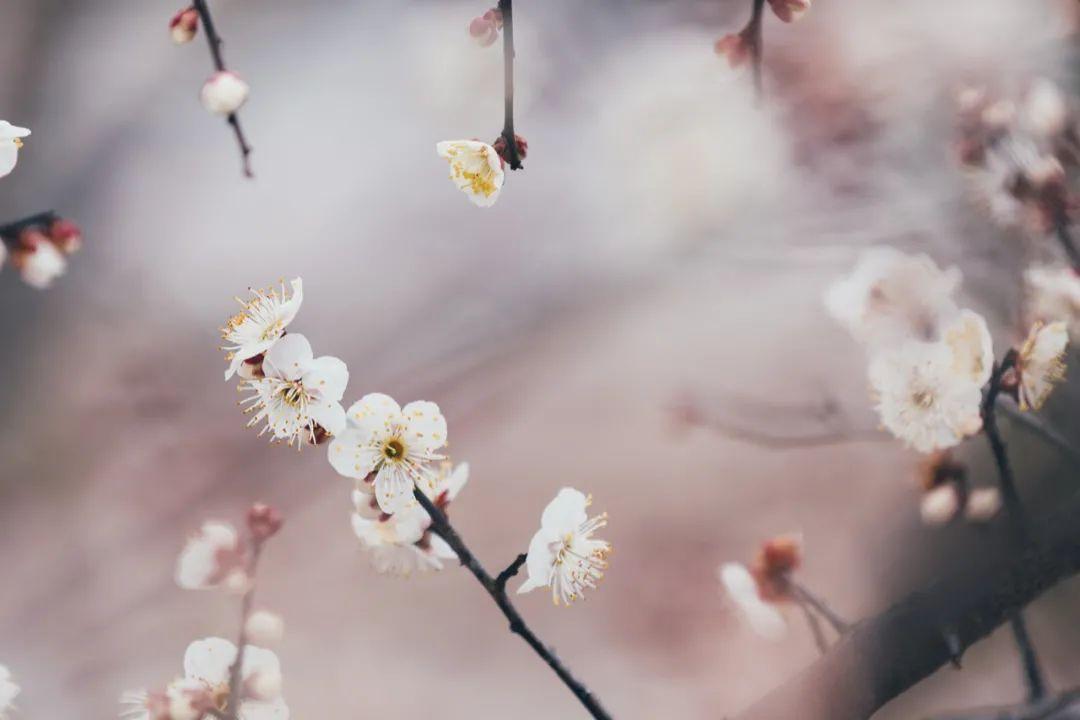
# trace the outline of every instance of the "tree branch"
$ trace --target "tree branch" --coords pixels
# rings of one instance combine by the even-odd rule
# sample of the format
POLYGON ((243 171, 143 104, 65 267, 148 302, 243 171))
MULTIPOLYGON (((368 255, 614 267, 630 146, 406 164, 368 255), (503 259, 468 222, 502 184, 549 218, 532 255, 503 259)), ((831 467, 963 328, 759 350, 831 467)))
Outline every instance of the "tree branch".
POLYGON ((7 223, 0 226, 0 240, 11 242, 15 241, 23 230, 30 228, 47 226, 53 222, 60 219, 59 215, 55 212, 50 210, 42 212, 7 223))
POLYGON ((515 170, 523 169, 514 128, 514 65, 515 55, 513 31, 513 15, 512 0, 499 0, 497 9, 501 12, 503 27, 504 91, 504 123, 501 134, 506 144, 506 155, 510 169, 515 170))
MULTIPOLYGON (((219 72, 227 71, 222 51, 223 41, 217 31, 206 0, 193 0, 193 7, 197 11, 205 31, 214 67, 219 72)), ((227 116, 226 121, 232 128, 240 150, 244 177, 253 178, 254 176, 250 163, 250 155, 253 149, 248 142, 241 126, 238 114, 234 112, 227 116)))
POLYGON ((492 598, 509 622, 510 631, 520 636, 548 665, 596 720, 612 720, 591 692, 575 678, 549 648, 544 645, 527 625, 510 600, 505 589, 506 582, 514 575, 524 562, 525 556, 521 555, 496 579, 491 577, 464 543, 443 512, 420 489, 414 489, 414 497, 428 513, 432 521, 431 530, 440 536, 456 553, 461 564, 472 573, 492 598))

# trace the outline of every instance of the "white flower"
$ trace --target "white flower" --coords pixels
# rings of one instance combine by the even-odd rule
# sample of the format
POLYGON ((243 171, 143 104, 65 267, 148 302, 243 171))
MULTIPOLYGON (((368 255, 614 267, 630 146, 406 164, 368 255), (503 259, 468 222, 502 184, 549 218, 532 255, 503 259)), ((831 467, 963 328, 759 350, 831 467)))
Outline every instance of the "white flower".
POLYGON ((11 173, 17 163, 18 153, 23 144, 22 139, 30 135, 32 131, 28 129, 12 125, 6 121, 0 121, 0 177, 4 177, 11 173))
POLYGON ((1030 317, 1034 320, 1052 321, 1057 320, 1066 322, 1074 338, 1080 337, 1080 275, 1070 267, 1037 265, 1029 268, 1024 274, 1027 290, 1030 317))
POLYGON ((249 93, 249 86, 236 74, 230 71, 217 71, 204 84, 200 93, 200 99, 205 109, 211 113, 227 116, 237 111, 247 100, 249 93))
POLYGON ((923 522, 928 525, 943 525, 951 521, 959 511, 959 497, 954 483, 946 483, 928 490, 923 494, 920 505, 920 512, 923 522))
POLYGON ((956 445, 966 436, 976 433, 981 427, 980 405, 982 397, 980 385, 956 371, 956 358, 947 344, 910 341, 899 348, 879 355, 871 362, 869 375, 882 424, 894 435, 919 452, 928 452, 956 445))
POLYGON ((178 678, 167 685, 164 691, 151 693, 146 691, 129 691, 122 694, 120 701, 123 707, 120 716, 123 720, 203 720, 206 709, 217 706, 217 700, 206 685, 199 680, 194 679, 178 678))
POLYGON ((5 718, 7 712, 13 708, 15 699, 20 694, 20 687, 13 680, 8 668, 4 665, 0 665, 0 719, 5 718))
POLYGON ((364 481, 371 473, 378 505, 385 513, 392 514, 413 502, 413 484, 427 490, 435 478, 430 463, 443 457, 435 452, 447 443, 447 424, 437 404, 425 401, 415 401, 402 408, 389 395, 374 393, 364 396, 347 410, 347 429, 330 444, 328 455, 330 463, 339 474, 364 481))
POLYGON ((19 270, 24 282, 37 289, 45 289, 51 286, 54 280, 65 273, 67 266, 67 260, 57 247, 40 234, 24 234, 21 246, 14 252, 13 263, 19 270))
POLYGON ((266 610, 259 610, 251 613, 245 624, 245 632, 250 642, 260 645, 275 645, 280 642, 284 635, 284 620, 280 615, 266 610))
POLYGON ((985 522, 991 520, 999 511, 1002 505, 1002 500, 1000 492, 997 488, 989 487, 970 490, 964 516, 974 522, 985 522))
POLYGON ((752 629, 761 636, 771 640, 781 639, 786 633, 788 625, 783 615, 775 605, 766 602, 761 598, 757 582, 746 566, 736 563, 724 563, 719 569, 719 578, 728 595, 738 607, 752 629))
POLYGON ((451 170, 450 177, 460 189, 466 193, 474 204, 483 207, 492 206, 497 199, 504 181, 504 172, 501 159, 495 149, 489 144, 471 140, 445 141, 436 144, 437 153, 449 162, 451 170))
POLYGON ((236 528, 226 523, 207 520, 199 531, 188 539, 179 557, 175 573, 175 580, 180 587, 186 589, 206 589, 222 586, 235 590, 243 590, 247 583, 244 548, 236 528))
MULTIPOLYGON (((426 511, 416 502, 391 515, 382 513, 375 498, 360 480, 353 494, 355 512, 352 519, 354 531, 371 556, 373 565, 378 572, 404 576, 417 572, 423 573, 442 569, 444 560, 455 561, 458 557, 442 538, 428 531, 431 521, 426 511)), ((440 509, 445 509, 468 481, 468 464, 462 463, 451 469, 450 463, 442 463, 436 481, 424 491, 440 509)))
POLYGON ((228 352, 229 367, 225 373, 225 380, 230 379, 240 368, 244 361, 266 352, 282 335, 288 325, 292 322, 301 306, 303 298, 301 277, 291 281, 291 293, 287 296, 283 282, 279 292, 273 288, 265 290, 249 289, 253 296, 249 301, 238 300, 243 309, 228 320, 221 332, 227 345, 222 348, 228 352))
POLYGON ((1063 357, 1068 344, 1068 335, 1065 323, 1060 321, 1048 323, 1037 321, 1032 327, 1027 338, 1020 349, 1016 361, 1016 367, 1019 377, 1019 403, 1021 410, 1037 410, 1041 408, 1055 385, 1064 379, 1066 369, 1063 357))
POLYGON ((1054 83, 1045 78, 1038 78, 1028 90, 1021 109, 1021 122, 1026 130, 1041 138, 1050 138, 1064 131, 1068 118, 1068 108, 1064 96, 1054 83))
POLYGON ((586 508, 591 504, 591 498, 572 488, 562 488, 542 513, 540 530, 534 535, 529 545, 526 564, 528 578, 518 589, 519 594, 541 587, 551 587, 553 602, 568 604, 577 599, 586 588, 595 588, 608 564, 606 560, 612 549, 608 542, 591 538, 593 533, 607 525, 607 513, 591 518, 587 516, 586 508))
POLYGON ((334 436, 345 428, 345 413, 340 403, 347 384, 349 375, 346 365, 338 358, 327 356, 314 358, 310 342, 301 334, 288 334, 279 340, 267 351, 263 364, 263 378, 245 380, 243 386, 255 393, 243 402, 251 404, 245 412, 254 413, 247 426, 253 426, 265 420, 265 425, 259 435, 271 431, 275 439, 300 447, 303 440, 316 441, 318 426, 334 436))
POLYGON ((960 274, 956 268, 940 269, 926 254, 908 255, 889 247, 877 247, 864 250, 851 274, 830 286, 825 297, 826 310, 858 340, 872 348, 894 345, 909 339, 933 340, 938 338, 942 322, 955 314, 957 309, 953 296, 960 282, 960 274))
POLYGON ((954 372, 963 379, 967 380, 979 387, 984 386, 989 379, 993 369, 994 357, 991 337, 985 320, 975 312, 966 309, 944 329, 943 341, 952 354, 952 367, 954 372))

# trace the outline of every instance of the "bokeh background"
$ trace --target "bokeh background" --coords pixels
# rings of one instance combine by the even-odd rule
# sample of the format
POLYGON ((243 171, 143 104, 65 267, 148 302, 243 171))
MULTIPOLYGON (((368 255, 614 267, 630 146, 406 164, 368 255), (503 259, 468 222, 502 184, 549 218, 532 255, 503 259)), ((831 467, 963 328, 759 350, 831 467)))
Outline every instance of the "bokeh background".
MULTIPOLYGON (((375 574, 349 528, 349 483, 331 470, 321 447, 292 452, 246 430, 224 370, 217 331, 246 287, 302 275, 306 302, 293 328, 350 366, 349 402, 370 391, 439 402, 449 420, 452 455, 474 470, 452 518, 484 563, 496 571, 526 547, 543 506, 563 484, 586 489, 611 516, 612 567, 602 587, 579 606, 555 609, 541 592, 520 598, 520 610, 619 718, 717 718, 736 712, 815 658, 797 614, 789 638, 773 645, 753 636, 718 590, 718 562, 750 559, 762 537, 800 530, 808 547, 803 579, 853 620, 873 613, 993 541, 973 529, 928 530, 919 523, 914 454, 875 436, 861 352, 825 315, 819 297, 865 246, 887 242, 963 268, 968 305, 990 318, 999 348, 1015 340, 1019 278, 1032 243, 994 226, 971 200, 950 153, 953 90, 962 81, 990 79, 1009 88, 1043 74, 1073 93, 1077 5, 1070 0, 821 0, 797 26, 766 17, 766 103, 756 106, 747 78, 713 55, 712 41, 746 22, 750 1, 520 0, 516 5, 519 131, 530 141, 526 171, 512 174, 496 207, 479 211, 451 186, 434 143, 455 137, 494 139, 501 126, 501 54, 473 46, 465 27, 486 5, 455 0, 220 0, 213 5, 230 63, 254 88, 242 116, 254 148, 255 181, 243 180, 231 133, 196 100, 210 66, 203 38, 179 49, 169 42, 166 23, 178 8, 160 0, 0 0, 0 117, 34 129, 15 173, 0 183, 0 219, 54 208, 83 225, 87 246, 53 290, 31 291, 9 267, 0 276, 0 656, 23 685, 22 718, 114 718, 121 690, 160 685, 180 673, 183 650, 196 637, 235 634, 237 604, 220 594, 181 592, 171 580, 177 550, 204 518, 236 519, 257 498, 282 507, 288 524, 266 555, 257 603, 285 615, 284 687, 295 718, 464 718, 577 718, 584 711, 516 637, 471 577, 456 569, 402 581, 375 574), (837 426, 859 440, 810 448, 768 449, 678 422, 671 407, 686 398, 724 423, 795 435, 837 426)), ((1006 629, 969 651, 963 671, 943 670, 878 715, 889 720, 1021 697, 1021 677, 1006 629)), ((1068 582, 1031 607, 1031 627, 1055 687, 1080 683, 1080 586, 1068 582)), ((1029 503, 1051 505, 1075 484, 1077 469, 1018 429, 1007 427, 1029 503)), ((1046 417, 1076 439, 1074 388, 1056 395, 1046 417)), ((988 483, 985 447, 968 447, 975 476, 988 483)))

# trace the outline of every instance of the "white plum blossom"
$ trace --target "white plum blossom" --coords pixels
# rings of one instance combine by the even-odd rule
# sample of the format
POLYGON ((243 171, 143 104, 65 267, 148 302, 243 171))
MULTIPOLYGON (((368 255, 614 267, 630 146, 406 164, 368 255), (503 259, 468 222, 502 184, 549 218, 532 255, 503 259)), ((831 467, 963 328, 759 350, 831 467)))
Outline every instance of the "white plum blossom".
POLYGON ((1068 333, 1065 323, 1061 321, 1046 323, 1037 321, 1032 327, 1027 338, 1019 350, 1016 361, 1016 368, 1019 378, 1018 399, 1021 410, 1037 410, 1041 408, 1056 384, 1064 379, 1066 369, 1063 357, 1068 345, 1068 333))
POLYGON ((957 358, 947 344, 910 341, 896 350, 880 354, 872 360, 869 373, 870 382, 877 401, 877 409, 883 426, 911 447, 924 453, 953 446, 981 429, 980 405, 982 397, 981 386, 966 375, 957 372, 957 358))
POLYGON ((229 71, 216 71, 204 84, 200 93, 200 99, 205 109, 214 114, 226 116, 233 114, 245 103, 248 98, 250 87, 236 73, 229 71))
POLYGON ((0 720, 2 720, 7 717, 7 712, 13 708, 16 697, 19 695, 21 689, 13 680, 9 670, 6 666, 0 664, 0 720))
POLYGON ((993 370, 994 358, 991 336, 985 320, 975 312, 965 309, 944 329, 943 341, 952 354, 952 366, 954 371, 960 378, 968 381, 981 388, 989 379, 993 370))
MULTIPOLYGON (((415 572, 424 573, 443 569, 445 561, 457 561, 457 555, 442 538, 428 531, 432 521, 425 509, 415 502, 391 515, 382 513, 374 496, 362 481, 358 481, 353 497, 355 511, 352 518, 353 528, 362 545, 370 554, 373 566, 380 573, 407 576, 415 572)), ((468 481, 469 467, 464 462, 453 468, 450 463, 442 463, 437 478, 433 484, 425 488, 425 493, 442 510, 453 500, 468 481)))
POLYGON ((214 521, 206 521, 199 531, 189 538, 179 556, 175 573, 175 581, 182 589, 207 589, 222 586, 234 591, 243 591, 247 585, 247 575, 245 569, 245 550, 239 534, 231 524, 214 521))
POLYGON ((955 315, 957 308, 953 296, 960 282, 959 270, 952 267, 942 270, 925 254, 909 255, 890 247, 875 247, 863 251, 850 275, 832 284, 825 295, 825 305, 830 314, 858 340, 872 349, 894 345, 910 339, 933 340, 938 339, 942 323, 955 315))
POLYGON ((228 353, 229 367, 225 372, 225 380, 230 379, 241 367, 244 362, 265 352, 280 338, 299 310, 303 300, 302 279, 296 278, 290 282, 291 292, 287 295, 283 282, 280 291, 272 288, 266 290, 250 289, 253 297, 246 301, 238 299, 242 307, 241 311, 229 319, 221 332, 226 345, 221 348, 228 353))
POLYGON ((347 410, 347 428, 329 445, 328 456, 331 464, 340 475, 372 483, 378 504, 383 512, 392 514, 414 502, 413 485, 427 491, 437 477, 429 464, 444 457, 436 453, 447 443, 447 424, 437 404, 425 401, 414 401, 401 408, 393 398, 381 393, 370 393, 355 403, 347 410))
POLYGON ((498 197, 504 181, 504 172, 501 158, 493 146, 479 141, 471 140, 441 141, 436 147, 438 154, 449 162, 451 171, 450 176, 459 189, 466 193, 473 203, 481 207, 488 207, 494 204, 498 197))
POLYGON ((1064 96, 1058 87, 1051 81, 1045 78, 1037 78, 1028 90, 1021 108, 1020 120, 1023 128, 1037 137, 1045 139, 1057 135, 1065 130, 1068 119, 1068 106, 1064 96))
POLYGON ((1053 321, 1058 320, 1066 322, 1074 339, 1080 337, 1080 273, 1068 266, 1035 265, 1026 270, 1024 276, 1027 289, 1028 313, 1032 320, 1053 321))
POLYGON ((29 129, 13 125, 6 121, 0 120, 0 178, 9 175, 17 164, 19 150, 23 145, 22 139, 32 134, 29 129))
POLYGON ((37 289, 46 289, 51 286, 54 280, 66 272, 67 260, 57 247, 40 234, 24 234, 20 247, 14 252, 13 263, 19 270, 24 282, 37 289))
POLYGON ((613 549, 609 543, 592 537, 593 533, 607 525, 607 513, 589 518, 586 511, 592 499, 574 488, 563 488, 543 511, 540 530, 533 536, 529 546, 526 563, 529 578, 517 589, 520 594, 541 587, 551 587, 553 603, 569 604, 581 596, 585 588, 595 588, 608 564, 606 559, 613 549))
POLYGON ((735 604, 753 631, 762 637, 772 640, 778 640, 786 634, 787 624, 783 614, 775 605, 762 599, 757 582, 752 573, 744 565, 737 563, 725 563, 719 567, 719 578, 727 594, 735 604))
POLYGON ((203 720, 208 709, 217 707, 216 700, 207 686, 198 679, 178 678, 168 684, 163 691, 150 693, 144 690, 124 692, 120 699, 122 707, 120 716, 122 720, 203 720))
POLYGON ((242 386, 254 393, 243 402, 249 405, 245 412, 254 414, 248 423, 249 427, 265 421, 260 435, 270 431, 275 439, 300 448, 303 441, 318 442, 320 428, 333 436, 345 429, 345 412, 340 403, 348 382, 349 373, 344 362, 337 358, 328 356, 315 358, 310 344, 304 336, 299 334, 288 334, 276 342, 266 353, 263 365, 263 377, 246 380, 242 386))

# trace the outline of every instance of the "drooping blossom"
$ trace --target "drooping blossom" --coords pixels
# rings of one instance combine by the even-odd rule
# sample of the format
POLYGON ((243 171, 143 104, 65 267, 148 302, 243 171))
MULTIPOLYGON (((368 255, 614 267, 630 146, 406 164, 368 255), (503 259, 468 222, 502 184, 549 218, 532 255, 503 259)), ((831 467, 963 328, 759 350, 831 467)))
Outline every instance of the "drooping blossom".
POLYGON ((0 665, 0 720, 4 720, 7 716, 8 711, 13 709, 15 701, 21 690, 19 686, 14 681, 8 668, 4 665, 0 665))
POLYGON ((1056 384, 1064 379, 1066 368, 1063 358, 1068 344, 1068 333, 1065 323, 1061 321, 1046 323, 1037 320, 1032 327, 1027 338, 1020 348, 1017 357, 1015 367, 1018 378, 1018 400, 1021 410, 1037 410, 1041 408, 1056 384))
POLYGON ((217 71, 206 80, 200 92, 200 99, 205 109, 214 114, 226 116, 233 114, 242 107, 248 98, 250 90, 248 84, 232 71, 217 71))
POLYGON ((330 443, 328 454, 331 465, 342 475, 369 483, 373 488, 379 506, 384 513, 393 514, 413 502, 413 486, 427 491, 436 478, 431 463, 444 457, 437 452, 447 443, 447 424, 437 404, 425 401, 414 401, 401 408, 393 398, 381 393, 371 393, 363 397, 347 410, 347 428, 330 443))
POLYGON ((0 120, 0 178, 9 175, 17 164, 19 150, 23 145, 23 138, 27 137, 32 133, 29 129, 13 125, 6 121, 0 120))
POLYGON ((18 270, 24 282, 37 289, 46 289, 51 286, 55 279, 63 275, 67 268, 67 261, 64 255, 45 233, 38 229, 34 228, 21 232, 11 253, 11 263, 18 270))
POLYGON ((787 632, 787 623, 780 609, 774 604, 762 599, 756 579, 747 567, 738 563, 723 563, 718 570, 719 578, 725 591, 738 608, 753 631, 765 638, 775 640, 782 638, 787 632))
POLYGON ((938 340, 943 323, 954 316, 958 310, 953 297, 960 282, 960 272, 952 267, 942 270, 926 254, 906 254, 888 246, 871 248, 863 251, 850 275, 832 284, 825 295, 826 308, 856 339, 872 349, 895 345, 911 339, 938 340))
POLYGON ((776 536, 765 541, 759 550, 750 569, 740 563, 723 563, 719 569, 719 577, 724 588, 752 629, 760 635, 769 639, 778 639, 786 633, 787 624, 779 605, 792 599, 792 575, 802 565, 803 547, 802 535, 793 533, 776 536))
POLYGON ((493 44, 498 38, 503 24, 502 13, 496 7, 486 11, 483 15, 473 18, 469 26, 469 33, 473 40, 482 47, 487 47, 493 44))
POLYGON ((775 15, 781 20, 786 23, 797 21, 810 9, 811 4, 811 0, 768 0, 770 6, 775 15))
MULTIPOLYGON (((445 561, 457 561, 457 556, 442 538, 430 531, 431 519, 427 512, 416 502, 391 515, 381 512, 376 500, 362 481, 358 481, 353 497, 355 511, 352 519, 354 531, 371 558, 377 572, 402 576, 441 570, 445 561)), ((436 481, 424 492, 443 512, 468 481, 468 465, 464 463, 452 467, 450 463, 442 463, 436 481)))
POLYGON ((503 162, 495 148, 489 144, 473 140, 442 141, 435 146, 439 155, 450 163, 450 177, 457 187, 468 195, 469 199, 477 206, 486 207, 493 205, 498 198, 504 181, 503 162))
POLYGON ((186 589, 207 589, 221 587, 234 591, 243 591, 248 585, 246 570, 246 548, 237 530, 230 524, 214 521, 206 521, 198 531, 189 538, 179 556, 175 573, 175 580, 180 587, 186 589))
POLYGON ((530 541, 526 563, 529 578, 517 589, 519 594, 543 587, 550 587, 554 604, 569 604, 580 597, 586 588, 595 588, 608 565, 607 559, 612 549, 610 543, 592 537, 595 532, 607 525, 607 513, 590 518, 586 513, 592 499, 574 488, 563 488, 543 511, 540 528, 530 541))
POLYGON ((248 427, 265 423, 259 435, 270 432, 275 439, 300 448, 305 440, 314 444, 327 434, 336 435, 345 429, 345 412, 340 403, 347 385, 349 374, 345 363, 336 357, 326 356, 315 358, 310 344, 302 334, 288 334, 276 342, 266 353, 262 368, 263 377, 243 381, 242 388, 253 392, 243 403, 249 405, 244 412, 252 415, 248 427))
POLYGON ((1074 340, 1080 337, 1080 273, 1068 266, 1035 265, 1027 269, 1024 275, 1027 292, 1028 314, 1032 320, 1048 322, 1059 320, 1066 323, 1074 340))
POLYGON ((225 372, 225 380, 229 379, 243 366, 244 362, 262 355, 279 340, 298 312, 303 301, 302 278, 296 278, 290 282, 291 292, 287 293, 283 282, 279 290, 271 288, 265 290, 249 289, 253 297, 245 301, 237 299, 242 308, 240 312, 228 319, 221 331, 229 367, 225 372))

